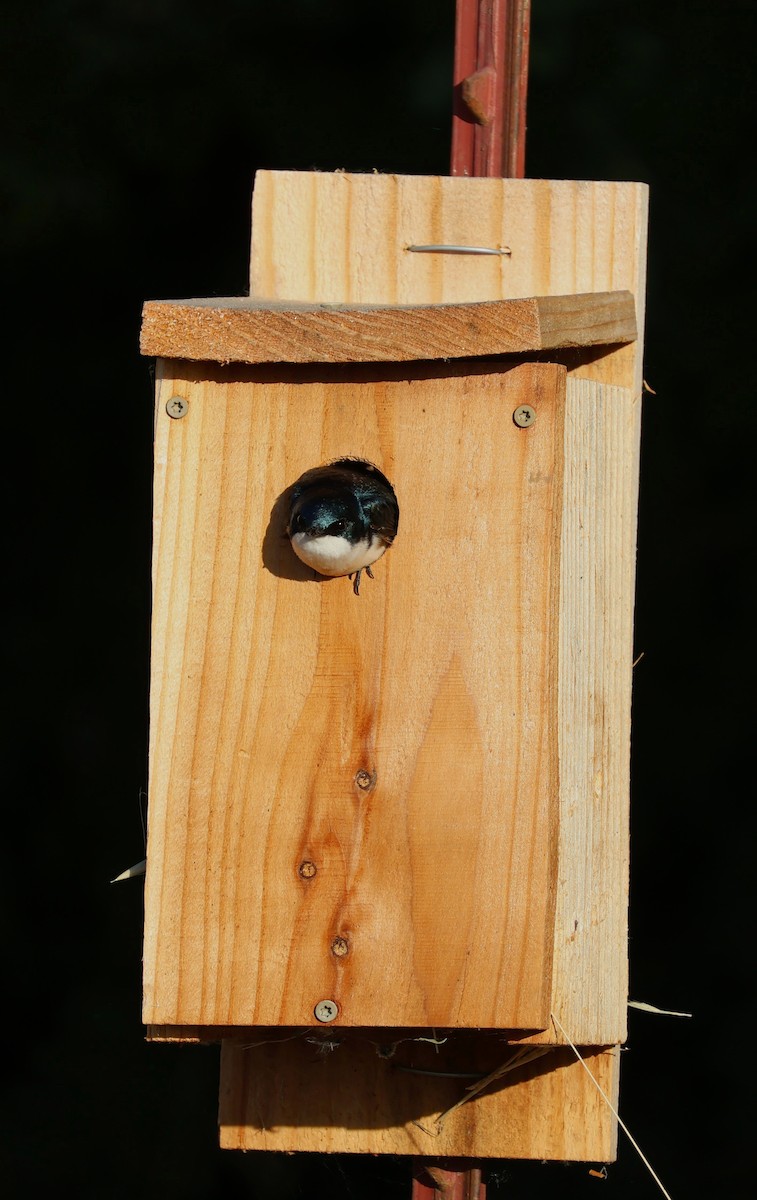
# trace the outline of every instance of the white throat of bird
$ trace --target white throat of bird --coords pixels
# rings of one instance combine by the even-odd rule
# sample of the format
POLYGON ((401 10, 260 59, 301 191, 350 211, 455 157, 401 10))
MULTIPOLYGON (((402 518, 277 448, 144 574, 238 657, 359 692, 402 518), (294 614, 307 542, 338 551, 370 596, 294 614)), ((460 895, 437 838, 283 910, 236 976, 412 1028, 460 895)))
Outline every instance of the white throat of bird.
POLYGON ((298 532, 293 535, 291 539, 293 549, 298 558, 321 574, 335 577, 354 573, 371 565, 378 560, 387 548, 385 543, 375 535, 354 544, 342 537, 332 535, 314 536, 305 532, 298 532))

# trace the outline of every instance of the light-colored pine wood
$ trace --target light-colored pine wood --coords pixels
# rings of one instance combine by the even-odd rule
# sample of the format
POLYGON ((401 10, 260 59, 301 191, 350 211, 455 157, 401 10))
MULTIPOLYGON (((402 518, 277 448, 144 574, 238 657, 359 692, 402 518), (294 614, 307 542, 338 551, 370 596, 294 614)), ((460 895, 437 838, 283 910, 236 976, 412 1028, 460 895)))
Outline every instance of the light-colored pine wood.
MULTIPOLYGON (((636 455, 640 406, 626 391, 568 377, 565 432, 565 476, 562 523, 559 682, 559 762, 560 790, 559 857, 552 1008, 578 1044, 622 1042, 626 1037, 627 956, 623 951, 627 934, 628 874, 628 821, 631 659, 638 463, 636 455)), ((550 1043, 561 1039, 552 1028, 527 1040, 550 1043)))
MULTIPOLYGON (((257 172, 253 204, 252 289, 261 296, 305 301, 420 304, 627 289, 634 295, 639 341, 604 353, 578 349, 563 358, 568 368, 562 550, 559 741, 560 749, 560 841, 552 1007, 575 1041, 587 1045, 623 1041, 626 1032, 629 725, 631 696, 632 630, 639 453, 648 188, 630 183, 257 172), (426 255, 406 251, 406 245, 426 243, 510 247, 511 256, 426 255)), ((540 1040, 559 1040, 553 1029, 540 1040)))
POLYGON ((340 1025, 547 1028, 549 1018, 556 852, 558 608, 565 370, 557 365, 400 367, 220 367, 163 362, 157 396, 151 774, 145 938, 145 1021, 163 1025, 315 1025, 313 1006, 326 997, 340 1004, 340 1025), (294 557, 283 533, 285 514, 278 497, 309 467, 348 453, 378 462, 395 484, 401 509, 399 537, 355 598, 347 579, 320 581, 294 557), (511 413, 524 402, 536 409, 535 424, 517 429, 511 413), (173 394, 188 400, 187 416, 172 421, 164 407, 173 394), (359 770, 377 774, 376 787, 364 794, 353 783, 359 770), (304 881, 297 872, 303 860, 315 864, 317 875, 304 881), (337 935, 349 943, 346 957, 331 952, 337 935))
MULTIPOLYGON (((266 1042, 269 1031, 258 1031, 246 1045, 227 1039, 222 1052, 220 1111, 221 1145, 228 1149, 368 1153, 570 1160, 611 1161, 616 1157, 616 1130, 604 1102, 569 1048, 558 1048, 507 1076, 442 1120, 440 1133, 435 1119, 464 1095, 469 1078, 438 1078, 401 1071, 398 1066, 486 1073, 508 1060, 512 1049, 483 1035, 461 1039, 455 1052, 421 1043, 392 1044, 381 1040, 381 1031, 366 1030, 360 1039, 349 1037, 333 1048, 299 1038, 279 1044, 266 1042)), ((586 1064, 608 1095, 616 1095, 618 1049, 584 1051, 586 1064)))
POLYGON ((636 336, 634 301, 629 291, 573 296, 544 297, 452 305, 384 306, 331 306, 240 298, 215 298, 178 301, 151 301, 144 305, 141 345, 142 353, 159 357, 251 363, 276 362, 345 362, 427 360, 496 355, 557 348, 631 342, 636 336))
MULTIPOLYGON (((579 352, 561 356, 569 370, 566 407, 559 683, 560 827, 552 1007, 577 1043, 619 1042, 625 1038, 627 977, 628 765, 633 590, 646 258, 647 188, 643 185, 565 181, 469 180, 305 175, 263 172, 256 180, 251 267, 252 290, 260 296, 317 302, 444 303, 626 289, 634 294, 639 341, 606 353, 579 352), (405 246, 425 242, 510 246, 511 256, 415 255, 405 246)), ((477 1099, 457 1112, 444 1147, 448 1154, 540 1157, 614 1159, 617 1124, 579 1064, 537 1076, 546 1089, 526 1091, 520 1083, 477 1099), (491 1137, 479 1137, 487 1112, 491 1137)), ((437 1153, 416 1145, 397 1113, 378 1119, 371 1068, 365 1074, 353 1070, 347 1090, 351 1104, 365 1109, 364 1129, 337 1106, 323 1113, 329 1090, 313 1103, 291 1101, 291 1122, 275 1148, 437 1153)), ((275 1047, 276 1064, 267 1072, 227 1042, 222 1065, 222 1144, 230 1146, 274 1146, 278 1132, 260 1119, 263 1089, 283 1080, 275 1093, 282 1112, 308 1079, 285 1061, 298 1052, 275 1047)), ((616 1049, 588 1060, 605 1092, 617 1102, 620 1057, 616 1049)), ((433 1082, 426 1087, 418 1075, 419 1111, 433 1113, 433 1082)), ((534 1040, 559 1042, 554 1028, 534 1040)))
MULTIPOLYGON (((437 304, 628 290, 635 296, 639 339, 643 334, 648 187, 639 183, 309 173, 258 171, 254 188, 250 292, 257 297, 311 302, 373 304, 437 304), (406 248, 420 243, 510 248, 510 254, 489 256, 415 253, 406 248)), ((641 391, 641 355, 631 346, 617 349, 598 361, 572 362, 587 377, 641 391)))
MULTIPOLYGON (((567 386, 561 568, 559 682, 559 770, 560 780, 559 859, 552 1009, 577 1045, 625 1041, 628 983, 627 926, 629 853, 630 734, 633 646, 633 615, 639 463, 638 459, 641 398, 630 391, 571 376, 567 386)), ((555 1041, 554 1030, 533 1040, 555 1041)))
MULTIPOLYGON (((618 1042, 625 1036, 628 728, 642 344, 553 352, 568 368, 556 688, 560 828, 550 1007, 580 1045, 618 1042)), ((647 189, 641 184, 258 173, 253 222, 252 282, 257 298, 309 304, 427 305, 627 290, 634 296, 639 338, 643 328, 647 189), (473 257, 417 254, 407 249, 408 243, 456 243, 510 247, 511 255, 473 257)), ((260 884, 245 869, 255 856, 253 825, 227 804, 205 808, 208 762, 220 750, 210 789, 220 798, 239 761, 227 752, 228 721, 214 723, 191 697, 205 655, 229 640, 249 649, 249 676, 257 687, 269 668, 271 641, 281 642, 277 604, 256 587, 251 604, 239 580, 250 579, 250 553, 225 535, 220 513, 246 495, 249 466, 259 451, 243 434, 221 483, 213 474, 240 421, 205 422, 207 459, 180 471, 161 441, 161 408, 158 409, 158 471, 173 479, 168 538, 194 539, 191 526, 210 555, 222 554, 223 568, 215 579, 235 579, 238 585, 222 598, 216 585, 219 620, 207 624, 205 643, 183 631, 202 628, 202 611, 194 611, 182 587, 204 571, 195 558, 194 571, 177 577, 175 606, 155 619, 163 622, 166 662, 183 661, 184 671, 167 670, 159 702, 167 715, 163 740, 171 738, 170 713, 183 704, 191 720, 176 722, 176 777, 192 798, 167 832, 160 830, 160 803, 152 803, 147 932, 158 958, 147 962, 148 981, 163 950, 189 930, 217 930, 208 937, 189 934, 159 985, 169 1008, 157 1009, 152 981, 147 985, 149 1019, 168 1022, 158 1036, 207 1036, 189 1025, 225 1008, 226 1020, 260 1023, 260 1011, 239 1018, 228 972, 213 975, 224 954, 241 947, 231 970, 243 993, 249 981, 246 918, 260 905, 260 884), (242 904, 242 921, 234 929, 217 920, 223 906, 242 904), (220 833, 227 851, 205 860, 207 847, 220 833), (194 1014, 180 1019, 164 1017, 166 1011, 194 1014)), ((309 1045, 315 1074, 308 1077, 299 1058, 300 1040, 265 1052, 225 1043, 222 1068, 222 1144, 237 1147, 600 1159, 614 1158, 615 1122, 578 1063, 564 1065, 478 1098, 455 1113, 431 1149, 414 1141, 417 1112, 434 1116, 439 1081, 403 1075, 399 1092, 377 1081, 374 1072, 346 1045, 340 1064, 326 1079, 318 1048, 309 1045), (413 1079, 411 1134, 407 1132, 407 1078, 413 1079)), ((259 439, 267 447, 267 471, 281 461, 282 442, 297 426, 282 424, 273 410, 259 439)), ((590 1063, 608 1095, 617 1096, 617 1050, 600 1055, 590 1063)), ((215 685, 225 702, 249 714, 233 671, 215 685)), ((188 382, 206 389, 220 380, 212 366, 185 372, 188 382)), ((398 544, 376 570, 394 570, 398 544)), ((262 927, 275 928, 278 918, 263 906, 262 927)), ((530 1039, 559 1041, 552 1028, 530 1039)), ((452 970, 444 986, 449 996, 456 987, 452 970)), ((175 566, 169 554, 157 575, 175 566)), ((265 378, 277 386, 281 369, 265 378)))

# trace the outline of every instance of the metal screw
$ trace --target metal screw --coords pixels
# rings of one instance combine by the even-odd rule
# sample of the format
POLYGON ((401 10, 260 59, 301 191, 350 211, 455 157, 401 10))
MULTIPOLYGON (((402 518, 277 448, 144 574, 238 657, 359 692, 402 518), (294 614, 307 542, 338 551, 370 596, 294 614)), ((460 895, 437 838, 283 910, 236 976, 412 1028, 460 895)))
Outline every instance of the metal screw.
POLYGON ((376 773, 371 773, 364 769, 360 769, 355 776, 355 782, 358 788, 365 791, 371 790, 376 781, 376 773))
POLYGON ((188 401, 182 397, 178 396, 173 396, 166 402, 166 411, 169 416, 174 419, 178 419, 184 417, 188 410, 188 401))
POLYGON ((305 860, 298 866, 298 873, 302 879, 311 879, 316 875, 317 871, 316 864, 309 860, 305 860))
POLYGON ((331 944, 331 950, 334 955, 338 957, 343 957, 347 955, 349 951, 349 944, 347 939, 341 935, 334 938, 331 944))
POLYGON ((333 1000, 322 1000, 316 1004, 314 1011, 314 1015, 319 1022, 326 1023, 332 1022, 337 1016, 339 1011, 338 1006, 333 1000))
POLYGON ((530 426, 536 420, 536 412, 531 406, 525 405, 521 405, 513 412, 513 420, 517 427, 524 428, 530 426))

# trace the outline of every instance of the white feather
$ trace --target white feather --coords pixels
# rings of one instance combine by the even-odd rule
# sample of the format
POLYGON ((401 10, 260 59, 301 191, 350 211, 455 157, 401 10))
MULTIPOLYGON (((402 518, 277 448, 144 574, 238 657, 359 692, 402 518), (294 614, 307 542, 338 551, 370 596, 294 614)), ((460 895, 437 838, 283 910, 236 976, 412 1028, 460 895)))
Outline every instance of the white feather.
POLYGON ((376 536, 353 544, 346 539, 338 536, 328 535, 316 537, 300 531, 291 537, 292 546, 297 557, 321 574, 334 577, 351 574, 373 564, 386 550, 386 544, 376 536))
POLYGON ((145 859, 124 871, 112 880, 110 882, 112 883, 126 880, 126 879, 140 876, 146 874, 146 859, 145 859))

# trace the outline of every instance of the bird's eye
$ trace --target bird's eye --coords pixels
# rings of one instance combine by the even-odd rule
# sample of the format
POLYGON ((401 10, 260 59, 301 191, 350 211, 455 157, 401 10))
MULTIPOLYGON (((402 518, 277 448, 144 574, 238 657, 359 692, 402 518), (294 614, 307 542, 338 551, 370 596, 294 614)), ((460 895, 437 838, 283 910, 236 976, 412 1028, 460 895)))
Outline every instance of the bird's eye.
POLYGON ((332 523, 327 529, 327 533, 332 534, 340 534, 346 529, 346 520, 341 519, 332 523))

